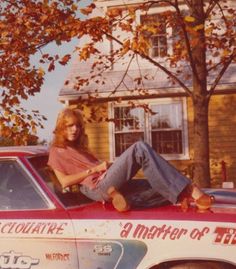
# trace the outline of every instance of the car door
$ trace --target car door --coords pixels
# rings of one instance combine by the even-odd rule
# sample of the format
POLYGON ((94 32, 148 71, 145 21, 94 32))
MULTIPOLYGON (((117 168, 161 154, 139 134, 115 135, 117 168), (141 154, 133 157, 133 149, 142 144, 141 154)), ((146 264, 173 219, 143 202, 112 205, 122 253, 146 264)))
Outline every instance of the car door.
POLYGON ((22 163, 19 158, 0 158, 0 268, 16 269, 37 269, 74 269, 78 268, 78 261, 73 229, 72 224, 65 209, 58 203, 52 200, 41 187, 35 178, 22 163))

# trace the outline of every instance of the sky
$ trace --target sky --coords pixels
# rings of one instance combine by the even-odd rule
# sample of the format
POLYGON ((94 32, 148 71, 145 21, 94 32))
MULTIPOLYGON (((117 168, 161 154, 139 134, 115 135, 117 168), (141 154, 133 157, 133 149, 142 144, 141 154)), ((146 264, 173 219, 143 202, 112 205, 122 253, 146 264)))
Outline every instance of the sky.
MULTIPOLYGON (((58 101, 59 92, 63 85, 70 71, 71 63, 73 59, 65 66, 57 65, 54 71, 50 72, 44 71, 46 72, 45 79, 44 83, 41 89, 40 93, 35 94, 35 96, 31 97, 25 102, 22 103, 25 108, 29 110, 39 110, 39 112, 47 118, 47 121, 43 121, 44 129, 38 129, 37 135, 39 136, 39 140, 45 140, 50 141, 52 137, 52 133, 54 128, 58 112, 63 108, 63 104, 58 101)), ((57 53, 62 56, 68 53, 73 53, 74 48, 78 43, 78 38, 69 43, 67 43, 61 46, 57 46, 53 44, 47 47, 43 52, 47 52, 56 54, 57 53)), ((38 62, 35 60, 35 65, 38 62)))
MULTIPOLYGON (((26 102, 22 102, 23 106, 30 111, 31 110, 40 110, 38 111, 48 119, 43 122, 44 129, 38 129, 38 135, 40 141, 45 140, 50 142, 52 138, 52 133, 54 129, 57 116, 59 111, 63 108, 63 104, 58 101, 59 92, 63 85, 70 71, 71 65, 73 61, 73 54, 71 61, 65 66, 57 65, 54 71, 48 72, 44 69, 46 73, 45 80, 40 92, 34 96, 29 98, 26 102)), ((66 54, 73 53, 74 48, 78 45, 78 39, 74 39, 69 43, 65 43, 60 46, 55 45, 57 44, 52 44, 43 49, 43 53, 56 54, 63 56, 66 54)), ((92 2, 92 0, 82 0, 80 3, 81 6, 85 6, 92 2)), ((38 65, 37 56, 33 60, 33 64, 38 65)))

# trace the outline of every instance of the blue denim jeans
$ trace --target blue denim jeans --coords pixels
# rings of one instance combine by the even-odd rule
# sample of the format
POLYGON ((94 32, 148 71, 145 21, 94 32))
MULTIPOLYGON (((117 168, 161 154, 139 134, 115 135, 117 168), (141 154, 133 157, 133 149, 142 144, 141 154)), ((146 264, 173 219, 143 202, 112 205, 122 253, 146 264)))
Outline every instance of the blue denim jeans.
POLYGON ((98 201, 110 200, 107 194, 108 187, 113 186, 119 190, 124 184, 135 176, 139 169, 142 169, 145 176, 154 192, 158 193, 171 203, 176 203, 179 195, 186 186, 192 182, 183 175, 169 163, 154 151, 152 147, 142 141, 138 141, 131 146, 117 158, 113 164, 109 167, 103 180, 99 182, 95 189, 91 190, 84 186, 80 188, 81 192, 91 199, 98 201))

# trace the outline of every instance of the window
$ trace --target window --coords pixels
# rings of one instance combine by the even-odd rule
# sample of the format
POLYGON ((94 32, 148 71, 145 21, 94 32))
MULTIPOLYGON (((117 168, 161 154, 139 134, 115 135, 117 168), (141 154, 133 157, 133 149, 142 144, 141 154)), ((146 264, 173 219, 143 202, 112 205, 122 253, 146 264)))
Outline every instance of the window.
POLYGON ((155 150, 161 154, 182 154, 183 152, 182 126, 181 111, 181 105, 178 103, 169 104, 154 105, 150 107, 155 114, 151 118, 151 139, 152 145, 155 150))
POLYGON ((167 56, 168 49, 167 38, 167 27, 166 22, 164 17, 159 14, 154 14, 150 15, 142 15, 141 18, 141 24, 145 24, 148 26, 152 26, 158 29, 158 33, 156 34, 151 34, 151 33, 147 31, 146 35, 150 42, 151 43, 150 54, 151 57, 163 57, 167 56))
POLYGON ((167 98, 166 99, 162 99, 155 102, 152 100, 149 101, 149 107, 152 113, 143 111, 145 110, 140 107, 131 107, 126 103, 118 104, 120 105, 111 104, 111 117, 114 117, 114 123, 111 123, 111 138, 113 147, 112 158, 114 158, 118 156, 133 143, 139 140, 143 140, 150 144, 157 152, 163 155, 168 159, 182 159, 188 157, 188 147, 186 121, 186 108, 185 99, 178 98, 174 100, 167 98))
POLYGON ((0 188, 0 199, 1 201, 0 206, 0 210, 21 210, 30 209, 28 210, 37 209, 45 209, 50 207, 44 196, 40 192, 38 188, 35 184, 32 179, 29 175, 21 166, 16 160, 2 160, 0 163, 0 171, 1 175, 0 188))
POLYGON ((116 156, 118 156, 126 149, 136 141, 141 140, 139 139, 144 139, 144 122, 143 111, 139 108, 131 108, 127 106, 124 106, 120 107, 115 107, 114 110, 114 115, 115 133, 114 131, 115 139, 115 148, 116 156))

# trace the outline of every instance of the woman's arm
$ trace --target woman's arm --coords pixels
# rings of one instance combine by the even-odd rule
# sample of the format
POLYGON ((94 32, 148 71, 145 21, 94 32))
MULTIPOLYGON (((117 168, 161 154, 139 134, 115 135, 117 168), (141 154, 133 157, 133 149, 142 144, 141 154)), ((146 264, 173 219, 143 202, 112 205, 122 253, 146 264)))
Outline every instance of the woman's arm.
POLYGON ((98 172, 102 172, 107 170, 108 166, 108 163, 104 161, 104 162, 101 163, 95 166, 88 169, 75 174, 73 174, 67 175, 55 169, 53 169, 62 187, 62 189, 75 184, 79 184, 82 181, 88 176, 98 172))

